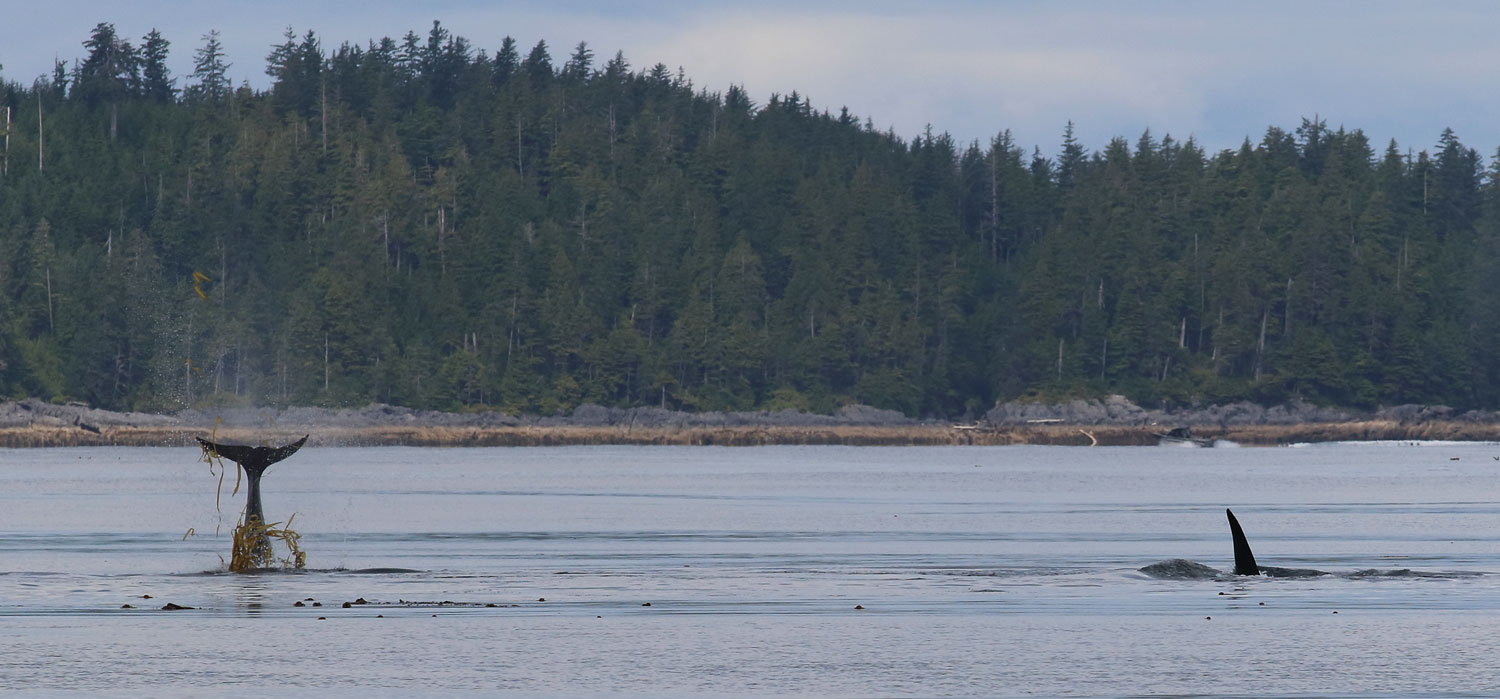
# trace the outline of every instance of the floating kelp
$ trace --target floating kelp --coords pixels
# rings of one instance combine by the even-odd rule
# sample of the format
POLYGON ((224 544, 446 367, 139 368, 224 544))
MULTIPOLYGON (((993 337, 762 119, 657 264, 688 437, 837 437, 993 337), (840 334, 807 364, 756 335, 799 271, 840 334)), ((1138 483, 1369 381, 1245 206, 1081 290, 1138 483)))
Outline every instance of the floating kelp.
POLYGON ((235 573, 271 568, 283 568, 300 569, 306 566, 306 553, 300 550, 300 535, 290 527, 294 514, 284 526, 280 523, 263 524, 258 518, 252 518, 237 525, 232 536, 233 545, 231 558, 227 568, 235 573), (270 544, 271 539, 279 539, 287 550, 287 556, 277 557, 270 544))

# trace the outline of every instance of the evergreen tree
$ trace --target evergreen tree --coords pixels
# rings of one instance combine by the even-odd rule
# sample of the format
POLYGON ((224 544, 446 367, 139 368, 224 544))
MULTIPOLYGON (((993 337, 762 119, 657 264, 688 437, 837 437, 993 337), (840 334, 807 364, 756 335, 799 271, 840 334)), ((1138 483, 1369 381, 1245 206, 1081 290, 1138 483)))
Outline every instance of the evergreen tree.
POLYGON ((562 70, 562 77, 570 82, 579 83, 588 79, 592 73, 593 52, 588 46, 586 42, 580 41, 562 70))
POLYGON ((118 37, 112 24, 101 22, 93 30, 90 37, 83 45, 89 50, 88 55, 79 67, 78 76, 73 85, 73 95, 93 104, 114 104, 133 95, 140 81, 138 57, 129 42, 118 37))
POLYGON ((553 70, 546 43, 543 39, 533 47, 522 64, 521 69, 531 82, 533 89, 538 90, 545 89, 550 83, 553 76, 553 70))
POLYGON ((171 102, 175 97, 176 91, 175 84, 176 78, 172 77, 166 63, 170 43, 154 28, 144 38, 140 51, 142 80, 141 91, 143 97, 161 103, 171 102))
POLYGON ((494 66, 492 70, 493 82, 496 86, 503 84, 516 72, 519 66, 519 56, 514 39, 507 35, 502 41, 501 47, 496 53, 494 59, 494 66))
POLYGON ((108 104, 109 109, 109 134, 112 141, 118 136, 118 109, 119 103, 139 93, 140 77, 139 58, 130 43, 118 37, 112 24, 100 22, 84 45, 90 53, 78 69, 78 75, 73 84, 73 96, 81 98, 90 105, 108 104))
POLYGON ((221 102, 229 96, 231 86, 226 72, 231 64, 225 62, 222 47, 217 30, 212 30, 202 37, 205 44, 195 51, 194 70, 191 76, 196 82, 188 86, 185 93, 191 101, 221 102))

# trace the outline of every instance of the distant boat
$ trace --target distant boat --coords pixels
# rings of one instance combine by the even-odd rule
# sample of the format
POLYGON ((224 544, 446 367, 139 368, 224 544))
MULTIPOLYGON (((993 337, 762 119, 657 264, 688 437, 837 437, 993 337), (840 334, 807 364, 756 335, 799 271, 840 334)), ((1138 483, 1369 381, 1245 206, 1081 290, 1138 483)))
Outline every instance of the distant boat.
POLYGON ((1191 427, 1183 426, 1174 428, 1165 433, 1152 433, 1158 438, 1160 446, 1201 447, 1214 447, 1214 439, 1192 437, 1191 427))

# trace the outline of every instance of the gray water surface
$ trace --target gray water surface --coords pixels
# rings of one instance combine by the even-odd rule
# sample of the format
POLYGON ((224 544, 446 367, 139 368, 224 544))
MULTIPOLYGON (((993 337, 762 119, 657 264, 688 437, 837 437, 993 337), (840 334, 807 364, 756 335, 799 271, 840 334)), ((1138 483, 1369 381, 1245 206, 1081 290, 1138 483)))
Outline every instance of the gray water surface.
POLYGON ((231 496, 232 471, 215 506, 218 480, 190 449, 74 448, 0 451, 0 690, 152 696, 276 691, 291 696, 453 694, 817 695, 1492 694, 1500 691, 1493 655, 1500 633, 1500 444, 1343 444, 1266 449, 1077 448, 595 447, 526 449, 308 448, 270 469, 263 483, 266 514, 273 522, 294 515, 309 567, 293 573, 227 574, 229 536, 245 494, 231 496), (1314 578, 1153 579, 1139 568, 1181 557, 1224 571, 1233 567, 1225 507, 1234 508, 1262 565, 1328 571, 1314 578), (167 601, 196 609, 162 612, 167 601))

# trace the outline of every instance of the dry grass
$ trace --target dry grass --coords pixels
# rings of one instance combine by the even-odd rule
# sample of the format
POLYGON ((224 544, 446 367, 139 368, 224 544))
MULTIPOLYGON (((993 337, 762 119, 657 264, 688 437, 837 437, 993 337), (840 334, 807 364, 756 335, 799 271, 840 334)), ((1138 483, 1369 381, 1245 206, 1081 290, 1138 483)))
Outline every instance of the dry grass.
POLYGON ((1221 430, 1212 428, 1194 429, 1195 436, 1229 439, 1247 445, 1272 445, 1305 442, 1388 440, 1500 441, 1500 424, 1441 421, 1412 423, 1382 420, 1342 423, 1311 423, 1299 425, 1233 427, 1221 430))
MULTIPOLYGON (((433 447, 615 445, 754 446, 775 444, 877 446, 1015 445, 1020 444, 1088 446, 1141 446, 1157 444, 1153 433, 1164 429, 1159 426, 1112 426, 1043 425, 959 430, 943 425, 912 426, 724 427, 655 428, 625 427, 542 427, 455 428, 447 427, 293 428, 255 429, 218 427, 216 440, 254 444, 287 442, 309 433, 317 446, 426 446, 433 447)), ((1500 441, 1500 424, 1446 422, 1402 423, 1391 421, 1363 421, 1359 422, 1248 426, 1192 426, 1196 437, 1231 440, 1248 446, 1348 440, 1421 440, 1500 441)), ((122 427, 104 428, 97 434, 72 427, 0 428, 0 447, 115 446, 188 446, 208 429, 199 428, 122 427)))

